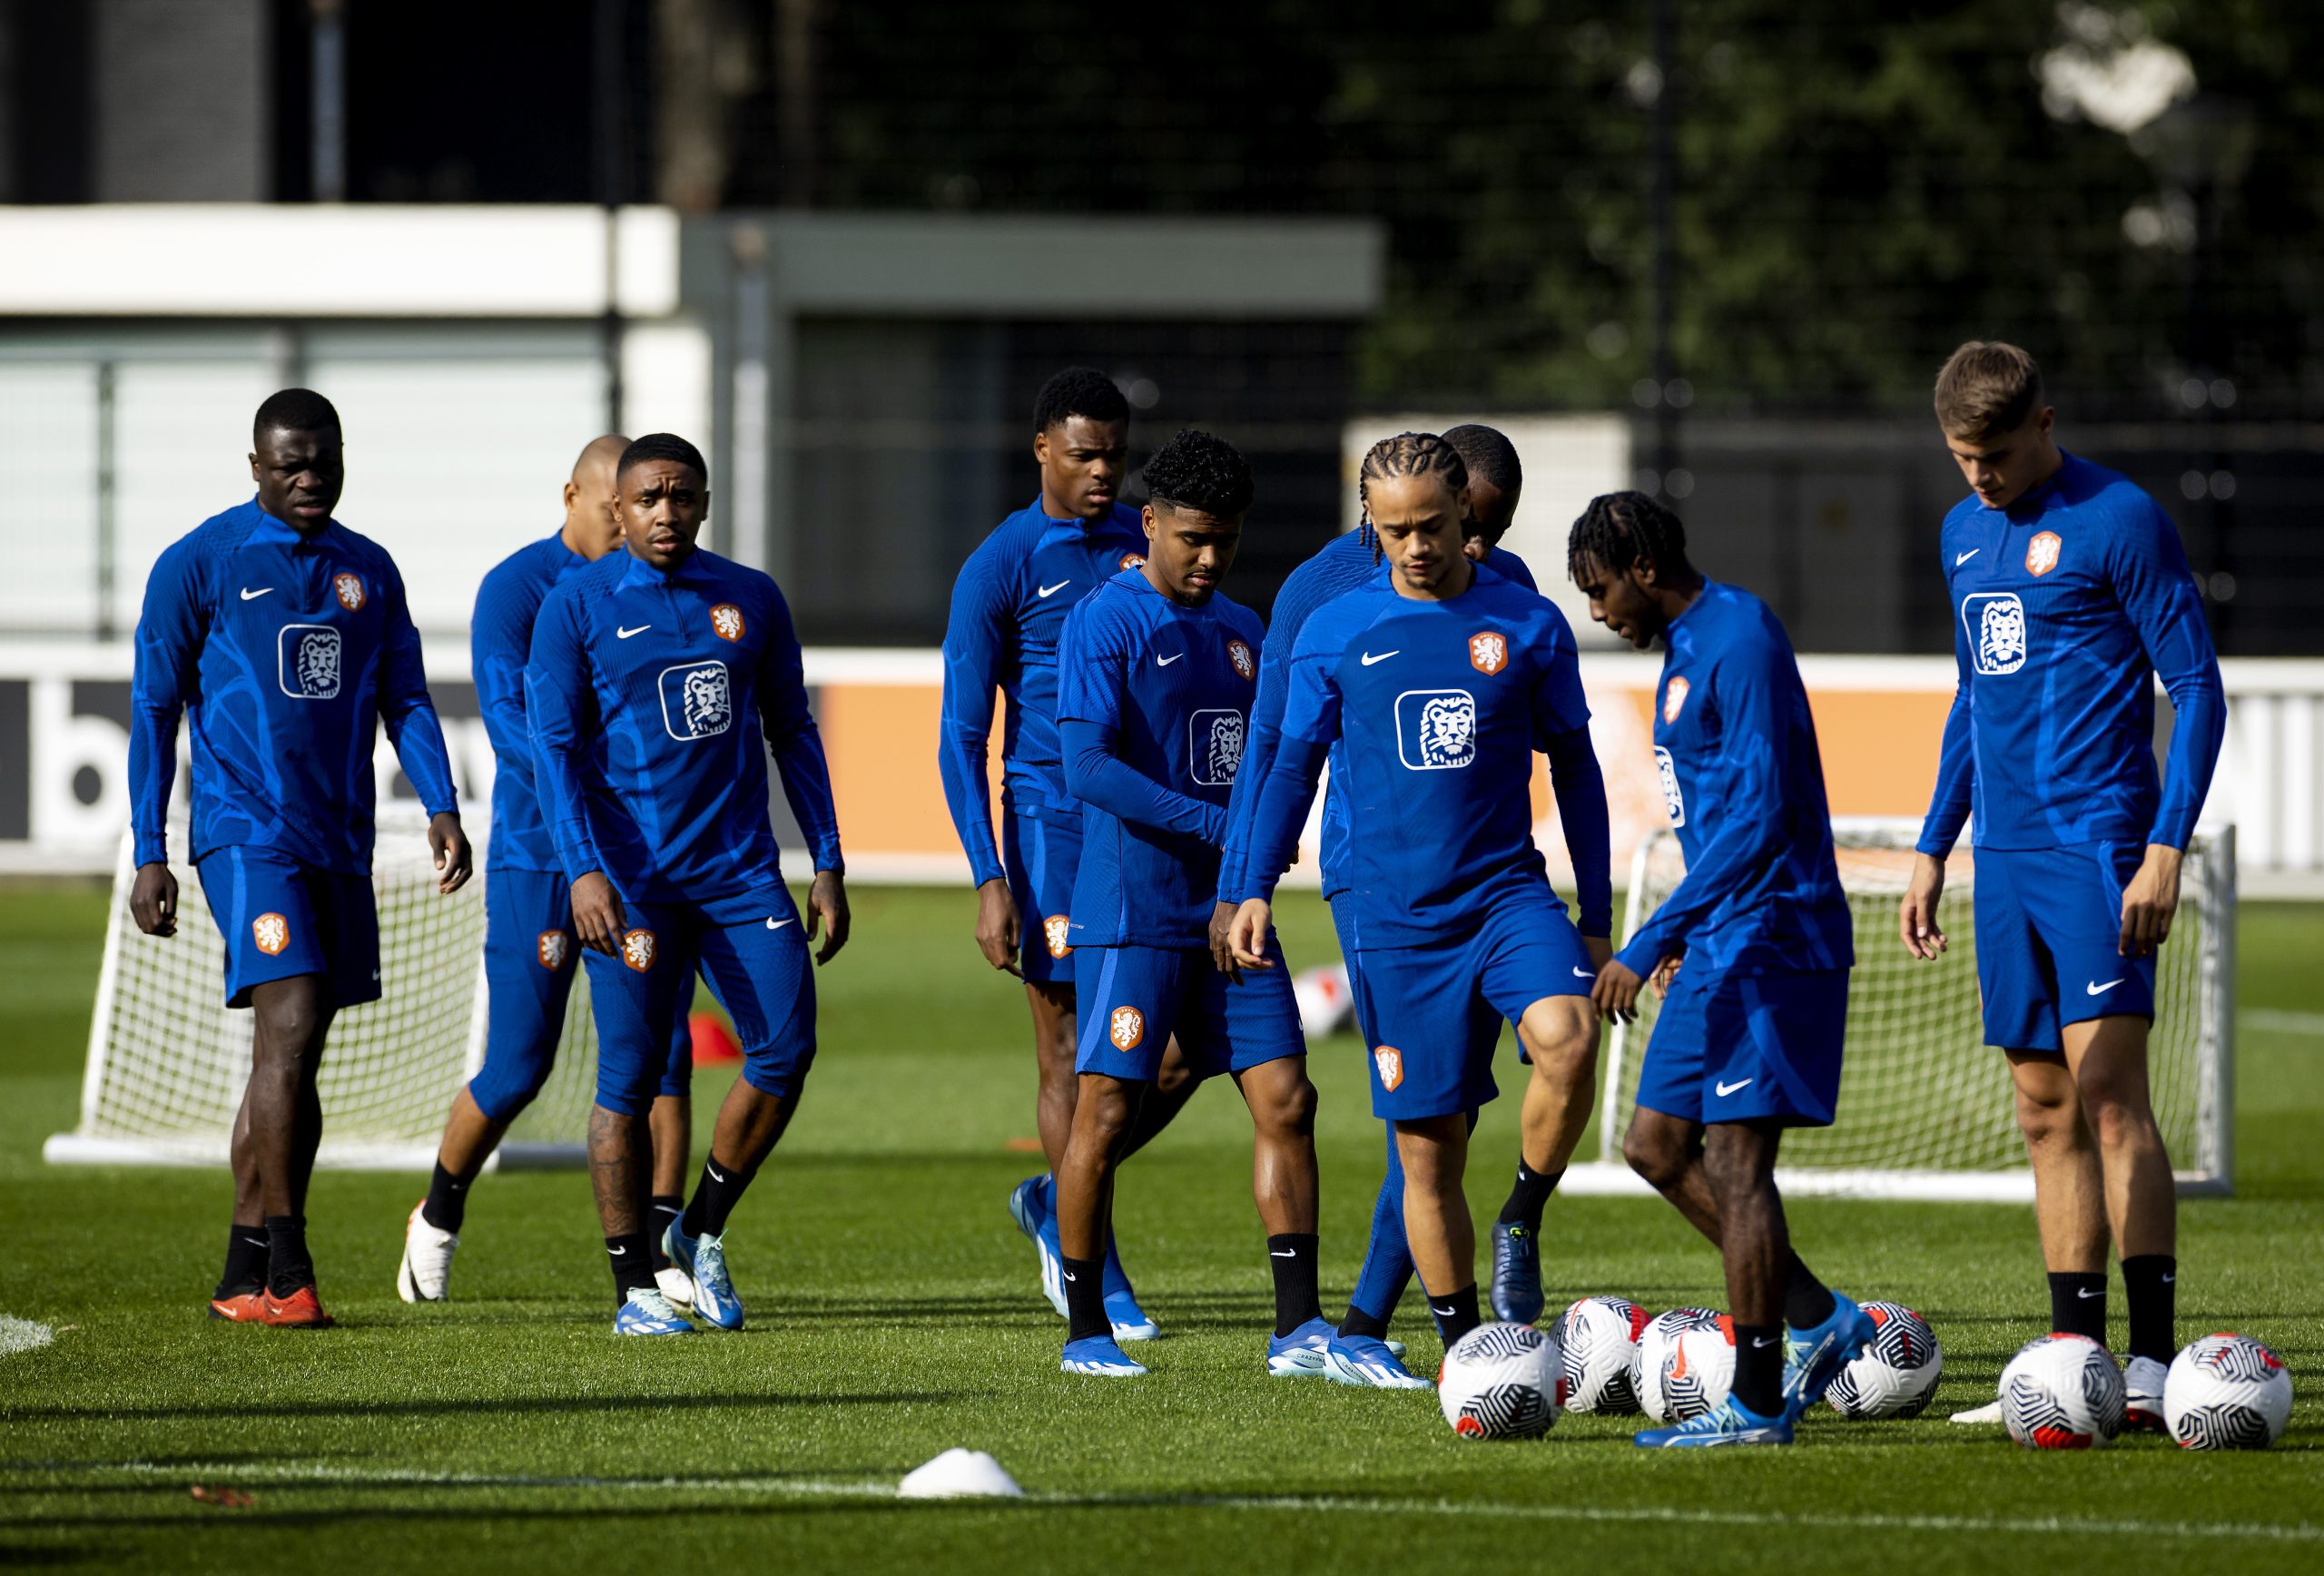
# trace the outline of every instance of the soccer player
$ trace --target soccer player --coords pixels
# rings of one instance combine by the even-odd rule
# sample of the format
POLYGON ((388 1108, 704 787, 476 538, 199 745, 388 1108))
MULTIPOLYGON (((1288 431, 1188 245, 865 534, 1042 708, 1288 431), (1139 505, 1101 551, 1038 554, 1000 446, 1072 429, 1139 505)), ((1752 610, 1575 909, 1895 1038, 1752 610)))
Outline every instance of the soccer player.
MULTIPOLYGON (((1274 1271, 1276 1318, 1265 1359, 1269 1374, 1285 1376, 1319 1374, 1333 1329, 1322 1319, 1317 1290, 1317 1174, 1313 1136, 1316 1095, 1305 1073, 1305 1043, 1286 973, 1276 968, 1237 990, 1215 965, 1206 943, 1230 788, 1238 774, 1264 638, 1259 618, 1218 592, 1235 557, 1254 485, 1244 456, 1216 436, 1188 428, 1170 439, 1147 464, 1146 561, 1105 581, 1068 615, 1059 645, 1058 714, 1067 786, 1088 806, 1074 896, 1078 1088, 1070 1138, 1057 1173, 1057 1211, 1069 1324, 1061 1365, 1065 1372, 1120 1377, 1147 1372, 1118 1345, 1101 1291, 1115 1166, 1175 1035, 1194 1079, 1227 1072, 1241 1090, 1255 1123, 1254 1190, 1274 1271)), ((1263 937, 1269 962, 1280 962, 1279 944, 1263 937)))
POLYGON ((1261 951, 1274 888, 1289 860, 1328 752, 1346 807, 1345 863, 1334 871, 1360 1022, 1371 1042, 1374 1113, 1393 1124, 1405 1177, 1403 1216, 1409 1247, 1447 1347, 1479 1323, 1473 1233, 1462 1186, 1472 1116, 1495 1092, 1490 1068, 1494 1040, 1475 1029, 1484 1009, 1513 1024, 1546 1097, 1526 1098, 1529 1157, 1539 1109, 1555 1113, 1542 1167, 1561 1170, 1587 1119, 1598 1035, 1587 994, 1596 971, 1532 842, 1530 791, 1534 751, 1546 753, 1580 890, 1583 931, 1606 935, 1612 917, 1604 785, 1590 742, 1572 633, 1555 606, 1464 556, 1469 480, 1459 453, 1436 435, 1405 434, 1374 446, 1362 466, 1361 495, 1388 567, 1309 616, 1295 647, 1280 741, 1256 807, 1242 879, 1251 891, 1228 924, 1228 943, 1238 968, 1273 968, 1261 951))
POLYGON ((740 1329, 745 1315, 726 1267, 724 1243, 730 1214, 788 1124, 815 1052, 814 990, 806 940, 822 932, 819 965, 844 945, 850 925, 841 848, 823 751, 803 685, 801 653, 786 603, 771 577, 696 547, 709 506, 706 466, 692 443, 657 433, 630 443, 617 464, 617 508, 625 547, 561 581, 541 606, 525 678, 543 813, 570 888, 575 934, 586 949, 599 1047, 598 1090, 588 1129, 593 1183, 619 1304, 616 1335, 672 1335, 693 1329, 657 1287, 650 1254, 651 1108, 663 1075, 682 985, 698 965, 735 1024, 744 1066, 719 1111, 700 1182, 680 1217, 662 1231, 668 1257, 693 1281, 692 1314, 715 1328, 740 1329), (805 928, 783 882, 767 811, 770 752, 815 863, 805 928))
MULTIPOLYGON (((537 1095, 553 1067, 576 967, 569 896, 535 788, 533 740, 523 701, 523 675, 538 608, 551 586, 623 545, 615 512, 615 466, 629 439, 611 435, 595 438, 580 454, 563 489, 565 518, 559 532, 521 548, 488 573, 480 587, 471 625, 472 672, 497 765, 487 851, 485 958, 488 989, 486 1058, 477 1076, 455 1096, 427 1197, 410 1214, 396 1286, 404 1302, 443 1301, 470 1186, 513 1122, 537 1095)), ((666 1069, 651 1114, 655 1162, 654 1210, 665 1225, 681 1211, 690 1144, 690 1046, 686 1019, 694 981, 682 980, 666 1069)), ((691 1304, 691 1281, 661 1257, 655 1233, 658 1283, 675 1304, 691 1304)))
MULTIPOLYGON (((1973 340, 1954 352, 1935 383, 1937 422, 1973 492, 1945 517, 1938 547, 1953 607, 1958 687, 1943 734, 1938 779, 1898 921, 1904 947, 1915 958, 1934 960, 1947 946, 1937 915, 1946 856, 1974 810, 1976 955, 1987 1043, 2005 1049, 2033 1170, 2054 1328, 2105 1343, 2109 1238, 2119 1251, 2128 1310, 2127 1417, 2133 1428, 2163 1429, 2162 1384, 2175 1351, 2175 1194, 2171 1166, 2150 1104, 2147 1060, 2157 950, 2167 938, 2178 901, 2181 863, 2215 767, 2226 722, 2222 681, 2197 591, 2176 531, 2160 507, 2129 479, 2059 449, 2038 366, 2017 346, 1973 340), (2152 685, 2159 675, 2175 708, 2165 770, 2157 781, 2152 685)), ((1959 1420, 2000 1422, 1998 1403, 1959 1420)))
MULTIPOLYGON (((945 639, 939 764, 950 810, 978 887, 977 941, 990 967, 1021 978, 1032 1014, 1039 1075, 1037 1126, 1049 1174, 1025 1179, 1010 1193, 1009 1212, 1036 1248, 1043 1289, 1060 1316, 1068 1315, 1055 1217, 1055 1173, 1071 1129, 1077 1090, 1073 894, 1084 823, 1082 806, 1065 784, 1056 717, 1059 638, 1069 610, 1100 584, 1144 561, 1147 543, 1139 513, 1117 501, 1128 456, 1128 402, 1103 372, 1071 367, 1049 379, 1035 401, 1033 454, 1042 479, 1039 497, 1000 525, 969 558, 957 578, 945 639), (996 847, 987 776, 987 751, 996 689, 1006 697, 1000 840, 996 847)), ((1181 1058, 1168 1050, 1122 1156, 1158 1133, 1193 1091, 1181 1058)), ((1118 1339, 1151 1339, 1160 1331, 1140 1307, 1111 1240, 1105 1250, 1107 1305, 1118 1339)))
POLYGON ((1665 643, 1653 734, 1667 808, 1686 857, 1687 874, 1654 914, 1600 970, 1591 1000, 1610 1019, 1633 1017, 1640 985, 1650 978, 1668 991, 1644 1059, 1624 1157, 1722 1252, 1737 1353, 1728 1402, 1679 1426, 1638 1433, 1640 1446, 1790 1443, 1795 1421, 1874 1331, 1856 1304, 1823 1287, 1792 1251, 1773 1169, 1785 1128, 1829 1125, 1837 1104, 1853 943, 1851 920, 1837 871, 1814 724, 1788 640, 1775 615, 1748 591, 1705 580, 1688 561, 1681 522, 1645 494, 1623 492, 1596 497, 1571 532, 1569 569, 1596 619, 1641 650, 1665 643))
MULTIPOLYGON (((1279 658, 1263 665, 1242 773, 1230 803, 1228 845, 1209 940, 1222 969, 1235 968, 1226 938, 1234 912, 1251 890, 1244 879, 1244 855, 1259 786, 1275 754, 1287 691, 1288 655, 1315 609, 1373 579, 1379 567, 1377 539, 1367 520, 1354 531, 1338 536, 1291 575, 1275 601, 1271 635, 1279 658)), ((1401 1345, 1387 1340, 1388 1323, 1413 1272, 1403 1221, 1403 1174, 1393 1129, 1387 1133, 1385 1177, 1375 1200, 1369 1242, 1347 1312, 1327 1359, 1327 1374, 1337 1382, 1360 1386, 1426 1389, 1430 1383, 1403 1367, 1401 1345)), ((1504 435, 1489 427, 1466 424, 1442 435, 1462 460, 1471 495, 1463 548, 1471 557, 1530 590, 1536 585, 1522 558, 1497 546, 1511 526, 1521 497, 1522 471, 1516 450, 1504 435)), ((1518 1183, 1494 1227, 1495 1269, 1493 1304, 1500 1316, 1531 1321, 1542 1302, 1536 1240, 1543 1205, 1557 1176, 1532 1172, 1521 1158, 1518 1183), (1530 1283, 1532 1305, 1526 1311, 1521 1290, 1530 1283)), ((1346 808, 1335 783, 1326 786, 1322 827, 1322 885, 1337 922, 1353 913, 1343 902, 1346 808)), ((1496 1045, 1502 1027, 1497 1013, 1481 1011, 1475 1030, 1496 1045)), ((1342 926, 1343 967, 1354 966, 1352 935, 1342 926)), ((1585 938, 1595 960, 1608 941, 1585 938)))
POLYGON ((385 550, 331 518, 345 479, 339 414, 322 395, 294 388, 271 394, 256 411, 251 468, 258 489, 253 500, 212 517, 164 550, 149 579, 137 633, 129 768, 137 871, 131 899, 133 919, 150 936, 175 934, 179 889, 167 862, 166 826, 182 712, 192 724, 192 855, 225 945, 226 1004, 254 1010, 252 1069, 231 1136, 235 1200, 225 1268, 209 1307, 213 1317, 290 1326, 328 1326, 305 1237, 305 1199, 323 1124, 316 1077, 334 1014, 381 996, 377 916, 370 877, 376 793, 371 751, 380 721, 425 807, 440 892, 457 891, 471 872, 450 766, 399 570, 385 550))

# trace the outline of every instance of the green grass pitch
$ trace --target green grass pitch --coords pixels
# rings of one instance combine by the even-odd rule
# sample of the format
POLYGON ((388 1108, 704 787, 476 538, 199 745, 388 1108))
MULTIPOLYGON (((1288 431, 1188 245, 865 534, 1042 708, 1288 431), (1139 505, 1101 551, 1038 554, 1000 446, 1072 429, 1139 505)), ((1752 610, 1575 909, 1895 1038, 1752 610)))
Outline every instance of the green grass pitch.
MULTIPOLYGON (((1945 1343, 1947 1373, 1928 1420, 1851 1425, 1822 1412, 1793 1450, 1674 1455, 1634 1451, 1628 1419, 1566 1417, 1543 1442, 1480 1446, 1449 1433, 1430 1397, 1267 1379, 1259 1360, 1270 1304, 1242 1109, 1223 1083, 1124 1174, 1119 1220, 1128 1262, 1167 1335, 1139 1383, 1077 1380, 1056 1371, 1060 1335, 1003 1199, 1035 1163, 1007 1142, 1030 1131, 1031 1075, 1021 994, 975 958, 965 893, 860 891, 853 946, 822 976, 822 1051, 796 1126, 742 1207, 729 1242, 753 1322, 743 1335, 618 1343, 587 1186, 579 1173, 491 1176, 476 1188, 448 1306, 406 1308, 391 1285, 416 1177, 324 1173, 314 1185, 311 1235, 337 1332, 310 1334, 219 1325, 203 1316, 228 1207, 222 1173, 45 1168, 39 1142, 73 1121, 105 906, 91 887, 0 888, 0 1313, 54 1327, 52 1345, 0 1356, 0 1564, 231 1571, 1188 1570, 1862 1571, 2324 1570, 2324 908, 2247 905, 2241 928, 2239 1196, 2182 1207, 2182 1335, 2233 1326, 2269 1341, 2290 1364, 2301 1394, 2286 1439, 2263 1455, 2195 1455, 2145 1438, 2086 1456, 2030 1454, 1942 1418, 1990 1397, 1999 1367, 2046 1315, 2032 1217, 2023 1207, 1800 1200, 1791 1213, 1800 1250, 1838 1287, 1919 1306, 1945 1343), (990 1450, 1031 1492, 1023 1502, 896 1503, 900 1475, 953 1445, 990 1450), (249 1494, 235 1509, 195 1500, 193 1485, 249 1494)), ((1656 1200, 1557 1199, 1545 1240, 1552 1299, 1617 1291, 1655 1308, 1721 1299, 1716 1257, 1656 1200)), ((1382 1160, 1353 1039, 1319 1049, 1326 1309, 1349 1289, 1382 1160)), ((1472 1203, 1491 1213, 1513 1152, 1513 1098, 1486 1113, 1472 1203)), ((1284 923, 1295 962, 1329 947, 1321 906, 1295 900, 1284 923)), ((1397 1323, 1424 1364, 1437 1349, 1415 1295, 1397 1323)))

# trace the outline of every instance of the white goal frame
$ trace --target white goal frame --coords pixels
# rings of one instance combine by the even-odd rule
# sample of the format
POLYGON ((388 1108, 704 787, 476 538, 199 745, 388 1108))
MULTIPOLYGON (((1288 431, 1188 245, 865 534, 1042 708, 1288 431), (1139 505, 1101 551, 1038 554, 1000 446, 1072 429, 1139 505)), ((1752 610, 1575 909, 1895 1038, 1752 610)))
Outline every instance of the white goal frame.
MULTIPOLYGON (((2182 868, 2181 911, 2163 951, 2157 989, 2156 1105, 2182 1196, 2221 1196, 2232 1192, 2236 872, 2234 828, 2200 829, 2182 868)), ((1994 1136, 1993 1103, 2009 1101, 2007 1064, 1973 1029, 1960 1037, 1962 991, 1974 992, 1974 853, 1965 846, 1951 857, 1942 912, 1953 944, 1940 962, 1910 966, 1915 1000, 1950 996, 1952 1011, 1945 1043, 1921 1048, 1918 1054, 1985 1059, 1967 1075, 1991 1083, 1975 1090, 1985 1115, 1980 1163, 1973 1166, 1890 1165, 1852 1151, 1844 1164, 1818 1164, 1819 1150, 1846 1149, 1851 1115, 1849 1080, 1844 1074, 1838 1117, 1831 1129, 1804 1130, 1789 1138, 1777 1179, 1785 1194, 1969 1202, 2024 1202, 2034 1198, 2033 1177, 2012 1127, 2006 1142, 1994 1136)), ((1901 955, 1895 906, 1920 823, 1916 819, 1836 817, 1835 830, 1856 921, 1857 970, 1851 1000, 1851 1042, 1860 1033, 1866 962, 1901 955)), ((1652 1192, 1619 1157, 1655 1007, 1649 992, 1638 1022, 1613 1028, 1601 1059, 1598 1130, 1600 1159, 1570 1168, 1560 1187, 1572 1193, 1643 1195, 1652 1192)), ((1675 833, 1659 830, 1640 842, 1632 862, 1622 932, 1634 935, 1670 884, 1669 872, 1681 866, 1675 833)))

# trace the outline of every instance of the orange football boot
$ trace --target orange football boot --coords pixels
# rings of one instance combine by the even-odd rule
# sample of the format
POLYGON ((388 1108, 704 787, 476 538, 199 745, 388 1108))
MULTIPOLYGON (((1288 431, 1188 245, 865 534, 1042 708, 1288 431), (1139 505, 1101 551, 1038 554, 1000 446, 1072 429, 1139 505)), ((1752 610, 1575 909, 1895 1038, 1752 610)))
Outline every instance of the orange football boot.
POLYGON ((328 1328, 334 1322, 321 1306, 316 1288, 310 1285, 300 1288, 287 1297, 277 1297, 270 1290, 265 1294, 259 1316, 261 1322, 272 1326, 296 1328, 328 1328))
POLYGON ((264 1322, 263 1308, 267 1288, 261 1284, 213 1295, 209 1304, 209 1317, 221 1321, 251 1323, 264 1322))

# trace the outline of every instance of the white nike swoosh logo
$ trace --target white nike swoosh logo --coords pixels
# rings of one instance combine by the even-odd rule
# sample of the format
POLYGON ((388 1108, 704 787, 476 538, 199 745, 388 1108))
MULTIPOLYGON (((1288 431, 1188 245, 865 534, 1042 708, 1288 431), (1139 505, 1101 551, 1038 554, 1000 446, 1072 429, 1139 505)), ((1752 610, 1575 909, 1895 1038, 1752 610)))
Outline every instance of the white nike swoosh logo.
POLYGON ((621 626, 616 629, 617 639, 626 639, 653 627, 650 624, 633 627, 621 626))
POLYGON ((626 1247, 609 1247, 608 1251, 611 1256, 625 1256, 626 1247))
POLYGON ((1045 599, 1071 585, 1073 581, 1069 580, 1051 586, 1037 587, 1037 597, 1045 599))
POLYGON ((1592 971, 1580 967, 1573 967, 1571 972, 1576 978, 1587 980, 1594 980, 1595 976, 1592 971))
POLYGON ((1765 1349, 1775 1345, 1775 1337, 1757 1337, 1753 1339, 1752 1345, 1754 1349, 1765 1349))
POLYGON ((1185 654, 1181 653, 1172 656, 1166 657, 1157 656, 1157 666, 1166 667, 1175 662, 1181 659, 1185 654))
POLYGON ((1061 1272, 1062 1277, 1066 1282, 1078 1284, 1078 1276, 1070 1272, 1061 1272))
POLYGON ((777 931, 794 921, 789 919, 778 920, 771 918, 766 921, 766 928, 770 931, 777 931))
POLYGON ((717 1169, 714 1164, 706 1162, 705 1169, 713 1179, 722 1184, 728 1180, 727 1177, 717 1169))
POLYGON ((270 1240, 265 1238, 245 1238, 241 1239, 246 1245, 259 1246, 263 1248, 271 1246, 270 1240))
POLYGON ((1376 655, 1365 653, 1361 656, 1362 665, 1367 667, 1400 654, 1401 647, 1389 652, 1376 655))
POLYGON ((276 587, 269 586, 254 590, 245 587, 241 589, 240 599, 247 601, 270 594, 276 587))
POLYGON ((1289 1257, 1295 1258, 1297 1255, 1295 1250, 1288 1251, 1283 1251, 1270 1250, 1270 1256, 1289 1257))
POLYGON ((1455 1310, 1449 1308, 1436 1308, 1433 1305, 1430 1305, 1433 1313, 1439 1316, 1448 1317, 1452 1315, 1455 1310))
POLYGON ((1755 1081, 1755 1078, 1748 1078, 1730 1085, 1723 1081, 1717 1083, 1716 1092, 1718 1097, 1725 1098, 1739 1090, 1755 1081))
POLYGON ((2102 1291, 2093 1291, 2088 1288, 2080 1288, 2077 1292, 2078 1298, 2086 1300, 2095 1296, 2102 1296, 2105 1294, 2102 1291))
POLYGON ((2102 985, 2093 982, 2086 983, 2086 994, 2093 997, 2104 994, 2123 981, 2122 976, 2102 985))
POLYGON ((1982 548, 1973 548, 1965 553, 1957 555, 1954 561, 1955 566, 1958 566, 1980 552, 1982 548))

